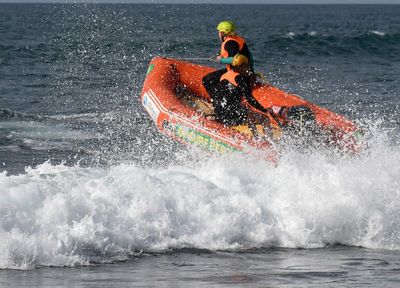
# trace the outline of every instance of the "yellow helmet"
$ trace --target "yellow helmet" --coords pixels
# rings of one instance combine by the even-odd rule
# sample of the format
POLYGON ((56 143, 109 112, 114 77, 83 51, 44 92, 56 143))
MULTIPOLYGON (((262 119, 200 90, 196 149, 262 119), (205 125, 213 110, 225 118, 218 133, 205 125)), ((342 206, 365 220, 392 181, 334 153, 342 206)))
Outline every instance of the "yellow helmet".
POLYGON ((236 27, 234 23, 230 21, 223 21, 218 24, 217 29, 219 31, 227 34, 234 33, 236 31, 236 27))
POLYGON ((241 54, 236 54, 234 57, 231 65, 235 67, 241 66, 243 65, 247 65, 249 62, 248 58, 245 56, 241 54))

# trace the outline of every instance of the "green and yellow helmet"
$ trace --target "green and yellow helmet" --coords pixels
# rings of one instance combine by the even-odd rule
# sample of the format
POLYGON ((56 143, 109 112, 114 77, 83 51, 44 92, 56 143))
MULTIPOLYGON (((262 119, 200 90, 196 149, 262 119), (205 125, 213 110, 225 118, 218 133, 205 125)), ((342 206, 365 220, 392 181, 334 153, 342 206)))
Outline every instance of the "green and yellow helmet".
POLYGON ((221 21, 217 26, 217 30, 226 34, 234 33, 236 31, 236 27, 234 23, 231 21, 221 21))

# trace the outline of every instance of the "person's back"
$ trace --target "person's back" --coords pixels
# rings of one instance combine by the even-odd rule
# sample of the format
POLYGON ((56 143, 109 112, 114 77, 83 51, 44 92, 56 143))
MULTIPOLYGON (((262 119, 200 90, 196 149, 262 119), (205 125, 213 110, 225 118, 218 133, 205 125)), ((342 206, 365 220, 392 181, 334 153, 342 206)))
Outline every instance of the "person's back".
POLYGON ((244 97, 249 98, 245 95, 251 95, 251 86, 247 75, 248 71, 248 59, 243 55, 237 54, 232 62, 232 66, 225 73, 221 75, 220 79, 215 91, 212 91, 211 95, 213 102, 215 116, 217 121, 229 126, 242 124, 246 122, 248 113, 242 103, 244 97))
POLYGON ((238 54, 233 59, 231 68, 221 76, 219 84, 216 91, 212 93, 214 110, 216 120, 228 126, 233 126, 247 124, 255 136, 259 136, 257 134, 256 123, 262 124, 264 127, 269 126, 269 118, 264 115, 269 112, 253 97, 252 92, 251 77, 248 58, 243 55, 238 54))
POLYGON ((212 94, 214 111, 216 120, 224 125, 231 126, 243 124, 247 121, 247 113, 245 108, 242 104, 243 95, 242 94, 242 88, 246 86, 245 78, 240 75, 233 74, 231 69, 230 71, 222 75, 227 78, 221 78, 219 85, 217 85, 217 89, 212 94), (241 86, 238 86, 240 82, 241 86), (235 84, 231 83, 234 82, 235 84))

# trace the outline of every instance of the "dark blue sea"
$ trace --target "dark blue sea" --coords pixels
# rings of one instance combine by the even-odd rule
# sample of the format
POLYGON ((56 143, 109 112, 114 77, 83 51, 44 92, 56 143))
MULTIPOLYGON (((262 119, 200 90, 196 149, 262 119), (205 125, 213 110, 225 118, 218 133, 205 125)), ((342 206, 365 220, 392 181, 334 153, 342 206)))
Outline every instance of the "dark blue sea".
MULTIPOLYGON (((0 4, 0 287, 224 287, 400 287, 400 5, 224 5, 0 4), (319 149, 305 150, 292 147, 283 154, 277 166, 241 154, 211 155, 177 143, 160 134, 140 103, 139 98, 149 61, 156 56, 183 58, 203 58, 215 55, 219 48, 216 24, 225 19, 235 20, 240 34, 246 38, 254 55, 256 71, 263 72, 271 84, 346 116, 362 128, 367 149, 357 155, 350 156, 319 149)), ((221 67, 217 64, 199 60, 200 64, 221 67)))

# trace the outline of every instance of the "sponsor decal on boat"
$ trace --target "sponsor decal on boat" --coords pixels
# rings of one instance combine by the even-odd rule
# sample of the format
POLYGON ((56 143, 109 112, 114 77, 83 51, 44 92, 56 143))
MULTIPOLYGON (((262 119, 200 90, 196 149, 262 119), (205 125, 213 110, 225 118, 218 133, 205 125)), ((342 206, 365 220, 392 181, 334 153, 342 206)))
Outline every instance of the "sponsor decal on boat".
POLYGON ((222 153, 230 152, 234 151, 238 151, 238 149, 223 142, 217 140, 205 134, 204 134, 197 130, 192 129, 186 126, 176 125, 174 130, 174 135, 179 138, 187 142, 195 145, 199 147, 210 151, 222 153))
POLYGON ((142 103, 144 107, 155 122, 157 119, 160 113, 160 111, 154 102, 151 98, 150 94, 147 92, 145 92, 142 99, 142 103))

